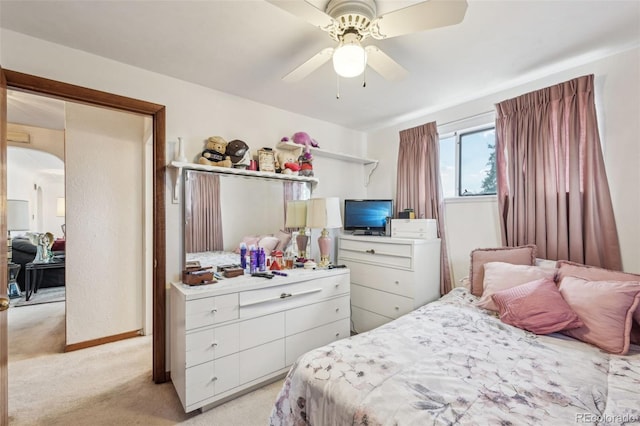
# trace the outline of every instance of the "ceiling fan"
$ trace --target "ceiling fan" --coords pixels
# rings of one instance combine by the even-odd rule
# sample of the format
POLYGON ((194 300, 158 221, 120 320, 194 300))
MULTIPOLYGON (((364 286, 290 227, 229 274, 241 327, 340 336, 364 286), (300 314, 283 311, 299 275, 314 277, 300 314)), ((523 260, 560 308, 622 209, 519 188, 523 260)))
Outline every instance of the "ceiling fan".
POLYGON ((332 58, 334 69, 339 76, 348 78, 362 75, 367 64, 387 80, 399 80, 407 74, 406 70, 375 45, 362 46, 362 42, 369 37, 379 40, 456 24, 463 20, 467 6, 466 0, 435 0, 423 1, 401 9, 377 16, 375 0, 330 0, 324 12, 308 2, 300 0, 266 0, 270 3, 320 28, 339 44, 335 47, 325 48, 301 65, 282 78, 286 81, 300 81, 332 58))

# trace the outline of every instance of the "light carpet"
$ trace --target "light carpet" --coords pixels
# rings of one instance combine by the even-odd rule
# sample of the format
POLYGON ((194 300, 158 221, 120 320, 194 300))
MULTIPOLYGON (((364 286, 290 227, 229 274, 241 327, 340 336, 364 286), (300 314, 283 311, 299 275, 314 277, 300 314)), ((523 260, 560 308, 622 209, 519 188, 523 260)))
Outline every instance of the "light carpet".
POLYGON ((65 301, 66 291, 66 287, 63 286, 59 287, 52 287, 39 289, 37 293, 33 293, 28 302, 26 299, 25 292, 22 292, 21 297, 11 299, 11 306, 16 307, 27 306, 39 304, 65 301))
POLYGON ((9 412, 11 425, 198 425, 242 426, 266 425, 273 403, 282 384, 281 380, 205 412, 185 414, 171 382, 155 385, 151 377, 152 345, 151 336, 139 337, 64 354, 64 303, 50 303, 9 310, 9 412))

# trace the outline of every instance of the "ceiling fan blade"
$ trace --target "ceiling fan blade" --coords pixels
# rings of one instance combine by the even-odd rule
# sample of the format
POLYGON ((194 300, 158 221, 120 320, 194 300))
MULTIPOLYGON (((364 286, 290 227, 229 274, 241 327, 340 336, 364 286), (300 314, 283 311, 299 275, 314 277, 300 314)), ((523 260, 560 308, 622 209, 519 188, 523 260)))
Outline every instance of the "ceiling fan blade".
POLYGON ((307 76, 327 62, 332 56, 334 48, 325 48, 301 65, 282 78, 285 81, 292 82, 296 82, 301 80, 307 76))
POLYGON ((407 70, 392 59, 385 53, 377 47, 369 44, 365 49, 367 53, 367 64, 375 71, 387 80, 399 80, 403 78, 408 74, 407 70))
POLYGON ((294 0, 296 1, 288 0, 266 0, 270 3, 324 30, 332 27, 334 23, 334 19, 323 11, 322 11, 306 1, 294 0))
POLYGON ((375 19, 371 25, 371 33, 374 38, 379 39, 389 38, 441 27, 453 25, 461 23, 466 13, 467 3, 465 0, 428 0, 405 8, 390 12, 375 19))

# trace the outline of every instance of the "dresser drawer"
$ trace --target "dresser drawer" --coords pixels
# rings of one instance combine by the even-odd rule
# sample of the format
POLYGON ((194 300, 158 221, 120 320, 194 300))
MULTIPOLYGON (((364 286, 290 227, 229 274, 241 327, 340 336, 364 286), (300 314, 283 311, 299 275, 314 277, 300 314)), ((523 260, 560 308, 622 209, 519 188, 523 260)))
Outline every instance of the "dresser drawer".
POLYGON ((204 363, 186 370, 186 405, 190 405, 237 387, 240 383, 239 354, 234 354, 215 361, 204 363))
POLYGON ((408 297, 413 297, 415 292, 415 275, 412 271, 376 266, 370 264, 345 260, 344 262, 352 272, 351 277, 351 282, 357 284, 408 297))
POLYGON ((358 285, 352 283, 351 290, 351 297, 352 305, 392 318, 397 318, 413 310, 413 300, 409 298, 381 291, 358 285))
POLYGON ((285 334, 285 312, 280 312, 274 314, 263 316, 245 321, 242 321, 239 325, 239 329, 240 349, 241 351, 264 344, 271 341, 284 338, 285 334))
POLYGON ((312 303, 324 299, 327 293, 331 287, 323 280, 316 280, 309 282, 303 282, 242 292, 239 294, 240 306, 240 318, 245 318, 263 315, 278 311, 294 308, 298 306, 312 303))
POLYGON ((290 365, 294 363, 299 356, 311 350, 322 346, 339 339, 345 338, 350 336, 350 318, 343 318, 343 319, 309 330, 286 337, 286 365, 290 365))
POLYGON ((228 294, 228 295, 209 297, 201 299, 190 300, 186 302, 185 317, 185 328, 187 330, 232 320, 238 318, 238 294, 228 294))
POLYGON ((437 224, 435 219, 391 219, 391 236, 395 238, 406 238, 429 239, 433 239, 437 238, 437 224))
POLYGON ((285 340, 281 339, 239 353, 240 357, 240 364, 242 367, 240 374, 240 383, 243 384, 257 379, 268 374, 285 368, 285 340))
POLYGON ((186 368, 235 353, 239 351, 239 340, 238 331, 239 327, 237 323, 190 333, 186 335, 186 368))
POLYGON ((351 260, 369 263, 374 265, 387 266, 396 268, 413 269, 413 264, 412 260, 413 252, 413 246, 408 243, 389 244, 376 241, 357 241, 345 239, 340 239, 339 258, 346 260, 351 260))
POLYGON ((358 333, 362 333, 371 330, 380 326, 392 320, 392 318, 387 317, 353 306, 351 320, 353 324, 354 331, 358 333))
POLYGON ((350 303, 350 297, 348 295, 337 298, 290 310, 286 312, 286 334, 287 336, 329 323, 341 319, 349 317, 350 303))

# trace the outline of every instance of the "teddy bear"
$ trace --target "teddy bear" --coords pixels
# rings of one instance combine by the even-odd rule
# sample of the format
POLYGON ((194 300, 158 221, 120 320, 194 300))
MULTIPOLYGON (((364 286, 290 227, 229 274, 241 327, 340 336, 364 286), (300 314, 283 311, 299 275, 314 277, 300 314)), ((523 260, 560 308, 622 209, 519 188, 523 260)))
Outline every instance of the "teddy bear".
POLYGON ((298 156, 296 151, 288 150, 282 150, 277 152, 277 163, 280 173, 284 174, 293 175, 297 175, 300 168, 297 159, 298 156))
POLYGON ((232 162, 230 156, 225 155, 228 142, 223 138, 219 136, 213 136, 208 138, 206 146, 201 156, 198 160, 199 164, 223 167, 232 167, 232 162))

